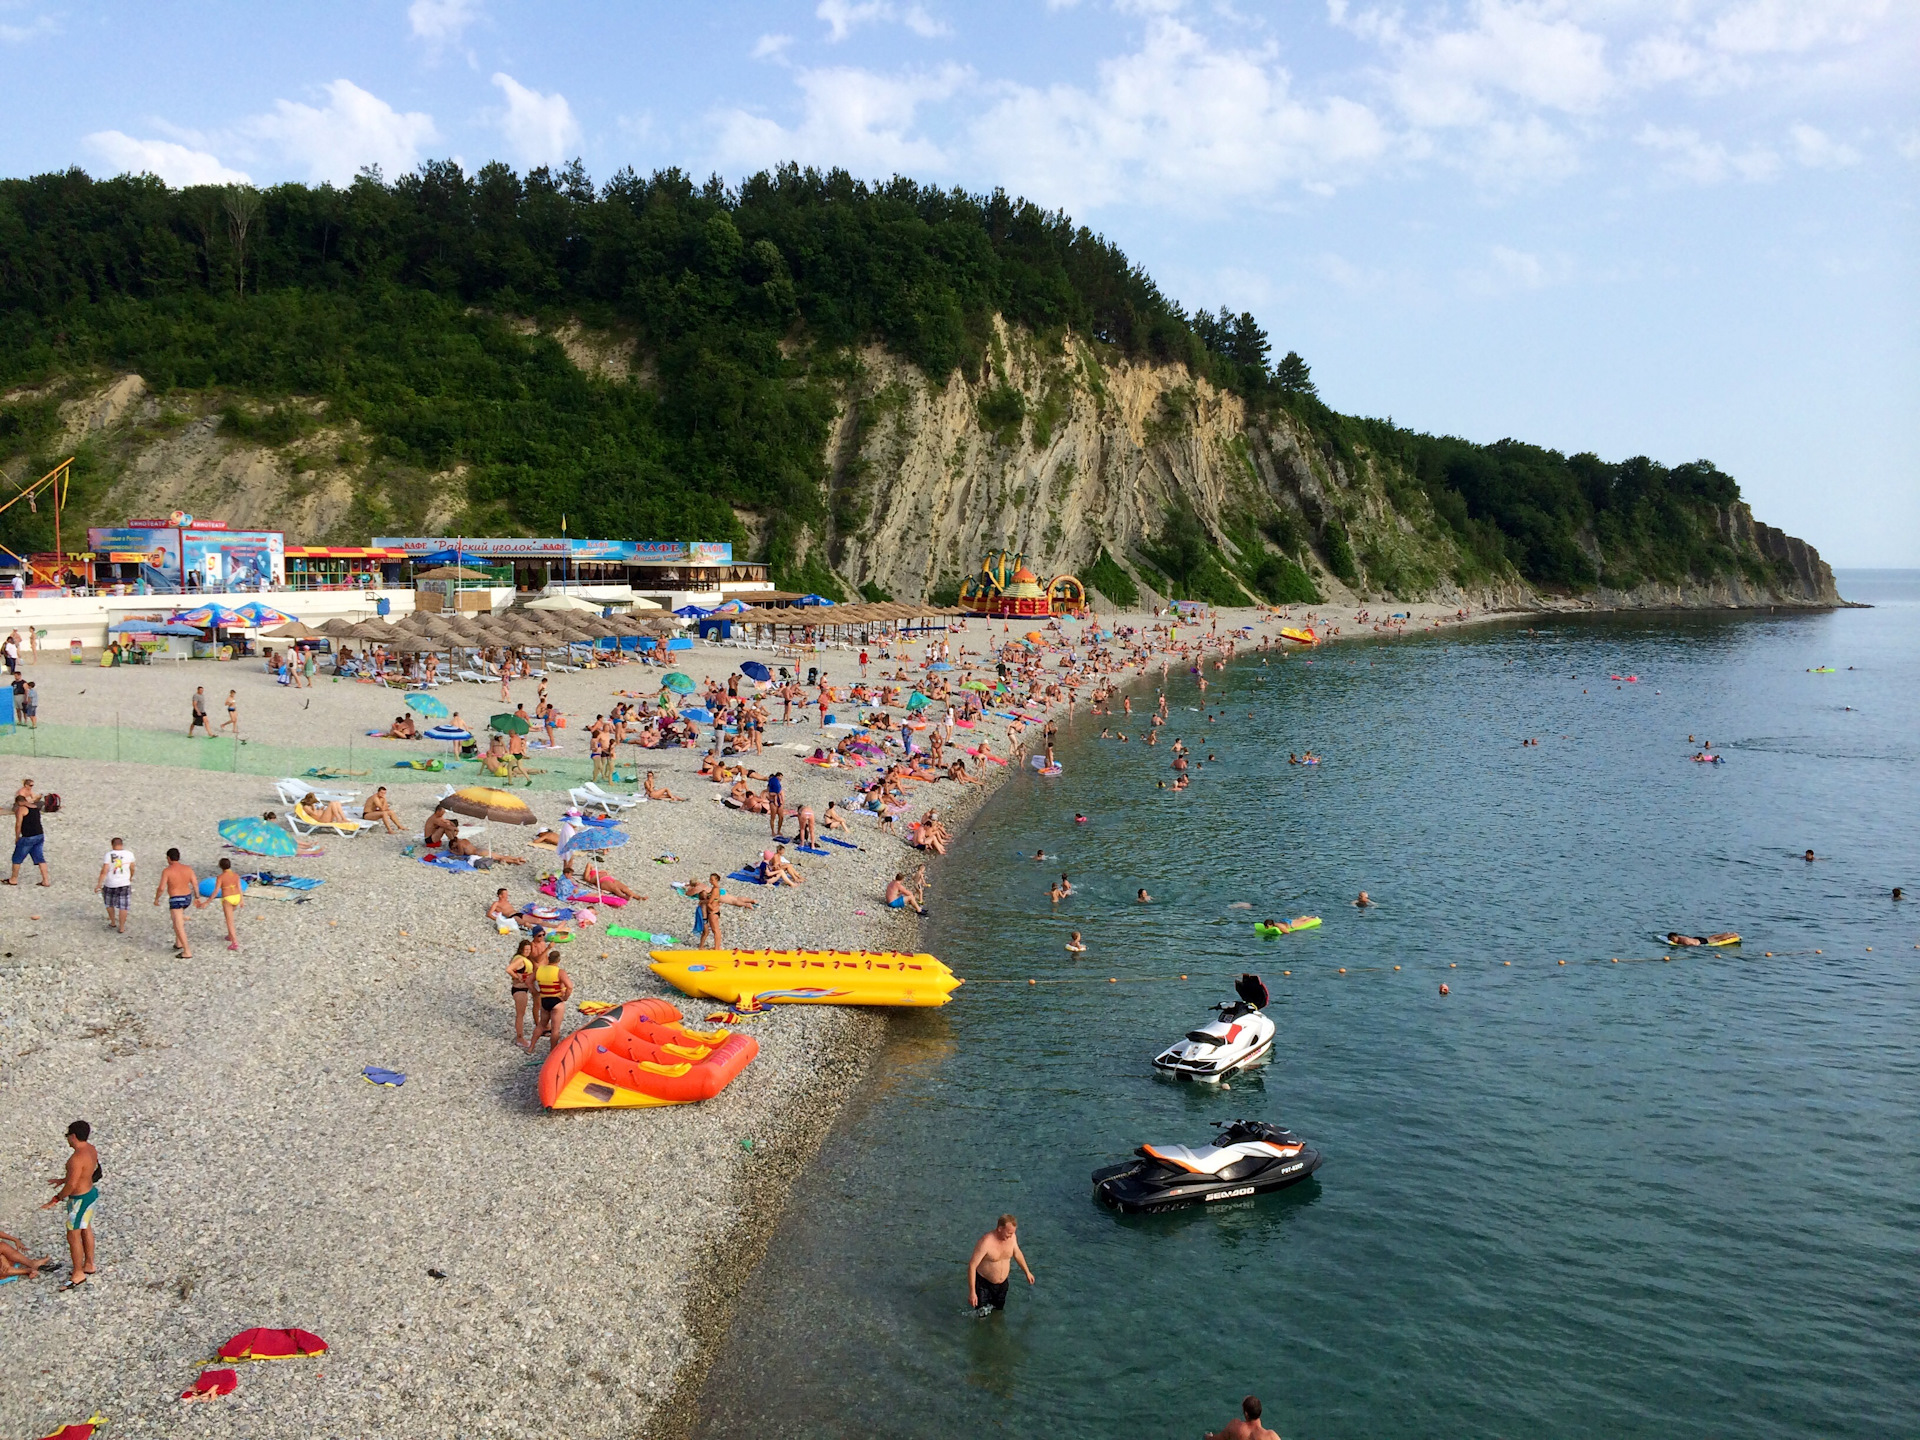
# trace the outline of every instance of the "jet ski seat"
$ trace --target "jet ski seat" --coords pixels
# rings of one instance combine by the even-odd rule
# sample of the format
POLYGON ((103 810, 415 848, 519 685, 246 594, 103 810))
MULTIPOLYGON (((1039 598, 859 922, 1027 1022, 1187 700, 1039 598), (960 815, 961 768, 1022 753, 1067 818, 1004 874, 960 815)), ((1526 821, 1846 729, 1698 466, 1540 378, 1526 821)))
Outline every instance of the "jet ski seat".
POLYGON ((1235 982, 1235 993, 1244 1002, 1254 1009, 1263 1009, 1270 1001, 1270 992, 1257 974, 1242 974, 1235 982))

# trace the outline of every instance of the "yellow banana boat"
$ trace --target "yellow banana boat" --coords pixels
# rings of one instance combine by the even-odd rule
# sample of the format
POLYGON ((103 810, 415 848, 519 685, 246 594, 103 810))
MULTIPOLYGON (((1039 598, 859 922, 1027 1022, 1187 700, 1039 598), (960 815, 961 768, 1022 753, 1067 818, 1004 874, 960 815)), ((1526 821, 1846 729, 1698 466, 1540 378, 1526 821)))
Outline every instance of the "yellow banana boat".
POLYGON ((860 951, 687 949, 650 951, 652 971, 684 993, 752 1009, 765 1004, 823 1004, 933 1007, 946 1004, 962 981, 943 963, 929 954, 860 951))

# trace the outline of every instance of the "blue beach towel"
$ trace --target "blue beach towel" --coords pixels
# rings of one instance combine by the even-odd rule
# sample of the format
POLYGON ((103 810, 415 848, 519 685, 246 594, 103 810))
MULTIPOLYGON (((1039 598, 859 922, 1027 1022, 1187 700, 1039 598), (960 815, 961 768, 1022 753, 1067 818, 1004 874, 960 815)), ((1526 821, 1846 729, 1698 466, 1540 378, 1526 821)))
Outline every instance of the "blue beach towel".
POLYGON ((831 853, 824 849, 796 845, 795 849, 801 853, 819 856, 826 856, 831 853))
POLYGON ((765 880, 753 871, 743 870, 738 870, 730 873, 727 878, 737 881, 759 885, 766 884, 765 880))
POLYGON ((843 848, 856 849, 861 848, 854 843, 842 840, 829 836, 821 837, 823 843, 839 846, 843 848))
POLYGON ((363 1069, 362 1074, 369 1083, 396 1088, 404 1084, 407 1078, 404 1073, 375 1066, 368 1066, 363 1069))

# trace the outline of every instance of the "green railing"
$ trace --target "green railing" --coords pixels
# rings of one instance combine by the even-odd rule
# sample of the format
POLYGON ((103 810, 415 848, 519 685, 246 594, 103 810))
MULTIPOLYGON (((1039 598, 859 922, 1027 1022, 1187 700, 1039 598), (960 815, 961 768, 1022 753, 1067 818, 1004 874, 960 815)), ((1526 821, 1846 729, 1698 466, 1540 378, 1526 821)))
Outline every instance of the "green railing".
MULTIPOLYGON (((44 724, 0 727, 0 755, 140 764, 203 771, 221 771, 270 777, 305 776, 319 780, 334 777, 356 788, 417 783, 468 785, 498 783, 475 762, 452 759, 451 747, 427 742, 381 742, 368 737, 333 746, 277 744, 265 739, 204 738, 121 725, 44 724), (436 772, 394 767, 400 759, 442 759, 445 769, 436 772)), ((583 753, 556 755, 534 750, 525 759, 535 790, 565 790, 591 779, 591 761, 583 753)), ((575 737, 575 745, 584 751, 584 737, 575 737)), ((630 765, 622 764, 619 773, 632 774, 630 765)))

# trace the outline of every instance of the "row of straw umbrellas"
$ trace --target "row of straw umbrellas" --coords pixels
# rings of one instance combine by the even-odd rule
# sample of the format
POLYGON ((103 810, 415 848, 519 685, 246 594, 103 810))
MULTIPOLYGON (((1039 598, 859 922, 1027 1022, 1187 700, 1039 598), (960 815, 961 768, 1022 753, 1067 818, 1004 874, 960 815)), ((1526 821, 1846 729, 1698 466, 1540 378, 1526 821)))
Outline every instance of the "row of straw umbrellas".
POLYGON ((265 632, 270 639, 328 638, 380 645, 395 653, 420 653, 496 647, 518 650, 547 650, 632 636, 663 639, 678 632, 675 622, 627 614, 604 617, 584 610, 535 611, 515 610, 482 614, 415 611, 395 621, 375 617, 357 622, 334 618, 315 628, 296 622, 265 632))

